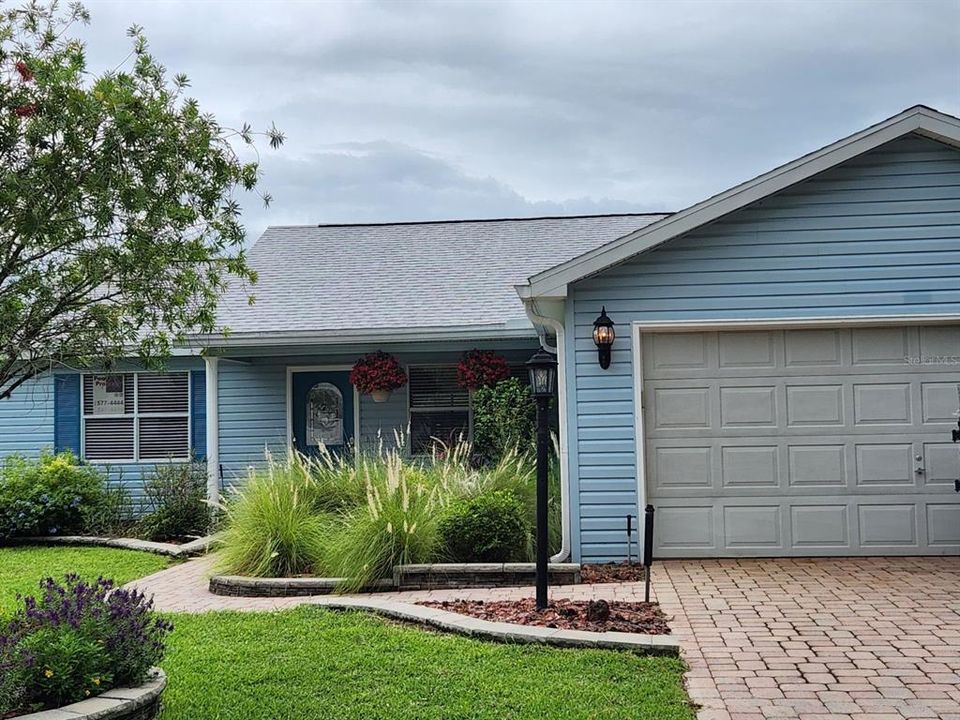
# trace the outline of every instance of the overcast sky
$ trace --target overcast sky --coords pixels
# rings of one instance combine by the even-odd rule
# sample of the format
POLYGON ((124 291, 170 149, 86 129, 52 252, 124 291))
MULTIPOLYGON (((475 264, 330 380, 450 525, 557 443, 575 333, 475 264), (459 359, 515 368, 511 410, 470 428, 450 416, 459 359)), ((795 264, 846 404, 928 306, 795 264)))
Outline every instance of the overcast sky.
POLYGON ((115 1, 87 0, 93 23, 80 34, 88 43, 92 68, 114 67, 129 51, 125 30, 133 21, 145 27, 154 54, 173 72, 187 72, 194 96, 226 126, 275 124, 288 135, 283 149, 263 152, 263 185, 276 200, 266 213, 252 196, 244 203, 248 232, 255 238, 266 225, 677 210, 920 102, 960 115, 960 0, 749 2, 449 2, 115 1))

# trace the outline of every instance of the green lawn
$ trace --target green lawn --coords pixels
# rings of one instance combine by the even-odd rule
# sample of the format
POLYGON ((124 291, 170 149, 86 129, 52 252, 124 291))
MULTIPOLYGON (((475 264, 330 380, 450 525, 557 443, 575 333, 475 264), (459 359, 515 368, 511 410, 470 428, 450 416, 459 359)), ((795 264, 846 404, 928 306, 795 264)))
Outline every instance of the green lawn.
POLYGON ((398 626, 367 614, 331 612, 311 606, 280 613, 216 613, 172 616, 175 627, 163 665, 170 679, 161 720, 287 720, 417 720, 610 719, 691 720, 695 717, 682 688, 683 664, 677 659, 636 656, 612 651, 551 649, 546 647, 496 644, 398 626))
POLYGON ((0 616, 10 613, 15 605, 16 594, 35 594, 41 580, 51 576, 60 580, 66 573, 74 572, 86 579, 93 580, 100 576, 112 578, 119 584, 159 571, 170 564, 169 559, 155 554, 111 548, 68 546, 26 546, 0 548, 0 616))

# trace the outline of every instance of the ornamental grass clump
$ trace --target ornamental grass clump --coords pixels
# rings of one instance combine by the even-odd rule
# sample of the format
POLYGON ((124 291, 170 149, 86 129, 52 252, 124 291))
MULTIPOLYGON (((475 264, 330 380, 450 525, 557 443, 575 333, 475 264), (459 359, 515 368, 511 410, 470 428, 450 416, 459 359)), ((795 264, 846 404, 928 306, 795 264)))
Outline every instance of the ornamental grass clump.
POLYGON ((432 558, 436 545, 437 520, 447 496, 443 491, 443 481, 439 475, 416 463, 405 463, 397 451, 393 449, 380 459, 360 461, 357 472, 364 479, 365 499, 362 504, 339 514, 326 549, 326 565, 335 576, 343 578, 340 588, 344 592, 356 591, 392 574, 394 565, 427 562, 432 558))
POLYGON ((19 599, 22 603, 0 633, 0 717, 61 706, 97 695, 113 687, 128 687, 143 684, 149 672, 163 657, 166 637, 174 626, 152 612, 152 602, 139 592, 115 588, 111 580, 101 578, 90 584, 75 575, 66 575, 62 584, 49 577, 41 582, 39 595, 19 599))
POLYGON ((323 485, 313 477, 310 461, 295 453, 281 463, 268 456, 265 471, 252 471, 246 485, 221 506, 225 520, 220 540, 219 569, 227 573, 260 577, 287 577, 305 574, 322 574, 321 560, 331 518, 326 505, 328 500, 323 485))

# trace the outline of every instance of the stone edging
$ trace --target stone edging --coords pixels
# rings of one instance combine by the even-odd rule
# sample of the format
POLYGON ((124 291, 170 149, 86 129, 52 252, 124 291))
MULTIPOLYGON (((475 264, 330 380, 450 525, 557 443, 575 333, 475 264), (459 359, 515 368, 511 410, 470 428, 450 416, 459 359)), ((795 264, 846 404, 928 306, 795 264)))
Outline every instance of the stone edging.
POLYGON ((315 605, 335 610, 358 610, 371 612, 392 619, 430 627, 449 632, 497 642, 529 644, 543 644, 556 647, 609 649, 644 654, 679 656, 680 650, 679 640, 670 635, 650 635, 637 633, 580 631, 489 621, 449 611, 407 603, 373 598, 323 598, 316 601, 315 605))
MULTIPOLYGON (((533 563, 465 563, 451 564, 400 565, 395 567, 393 577, 380 580, 360 592, 378 592, 395 590, 509 587, 529 585, 534 582, 535 568, 533 563)), ((334 594, 345 579, 341 578, 304 577, 294 578, 265 578, 229 575, 213 575, 209 581, 209 591, 215 595, 241 597, 290 597, 334 594)), ((550 563, 549 568, 550 582, 555 585, 580 583, 580 565, 575 563, 550 563)))
MULTIPOLYGON (((209 581, 209 591, 215 595, 237 597, 295 597, 321 595, 328 595, 334 593, 346 578, 326 578, 310 577, 288 578, 262 578, 245 576, 213 575, 209 581)), ((392 579, 378 580, 374 585, 361 589, 364 592, 390 591, 396 589, 392 579)))
POLYGON ((153 668, 153 677, 137 688, 114 688, 94 697, 69 705, 26 715, 16 716, 10 720, 151 720, 159 714, 161 695, 167 683, 166 675, 160 668, 153 668))
POLYGON ((148 541, 132 538, 120 538, 89 536, 53 536, 14 538, 6 542, 13 545, 29 545, 38 544, 95 546, 112 547, 147 552, 177 558, 191 557, 205 553, 216 539, 215 535, 206 536, 181 545, 148 541))

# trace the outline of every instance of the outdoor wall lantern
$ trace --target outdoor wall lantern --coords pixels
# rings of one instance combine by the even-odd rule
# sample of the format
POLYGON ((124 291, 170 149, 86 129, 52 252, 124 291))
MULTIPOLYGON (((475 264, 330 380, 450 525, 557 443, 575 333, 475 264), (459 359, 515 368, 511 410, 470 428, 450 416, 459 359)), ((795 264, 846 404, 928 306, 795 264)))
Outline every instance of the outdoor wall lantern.
POLYGON ((614 328, 614 322, 606 315, 605 306, 603 306, 599 317, 594 321, 593 340, 598 349, 598 358, 599 364, 602 369, 608 369, 611 362, 611 349, 615 340, 616 334, 614 328))

